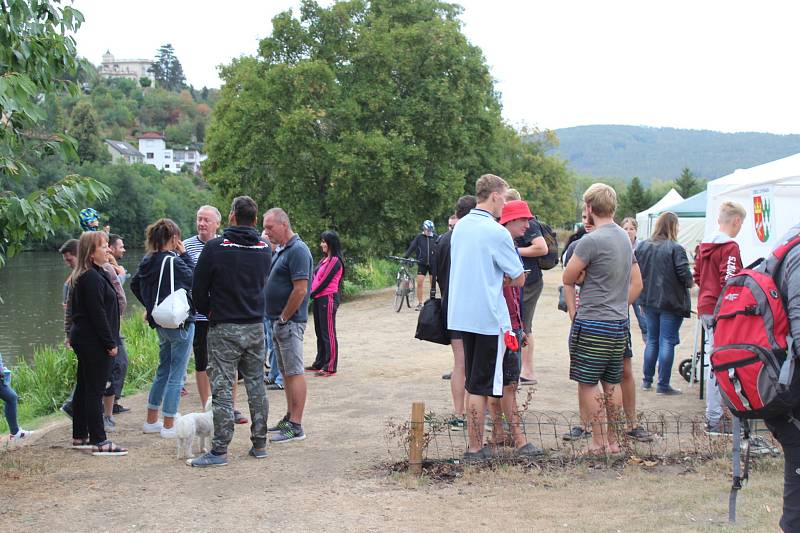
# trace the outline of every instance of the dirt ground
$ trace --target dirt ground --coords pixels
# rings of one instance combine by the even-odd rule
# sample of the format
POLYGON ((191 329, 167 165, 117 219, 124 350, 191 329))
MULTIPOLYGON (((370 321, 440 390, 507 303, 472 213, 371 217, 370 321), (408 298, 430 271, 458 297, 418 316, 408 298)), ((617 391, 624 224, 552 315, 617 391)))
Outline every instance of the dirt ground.
MULTIPOLYGON (((726 531, 730 463, 718 460, 683 468, 596 468, 590 462, 555 472, 504 467, 467 472, 450 484, 390 473, 383 464, 400 459, 400 451, 385 438, 388 419, 407 420, 413 401, 425 401, 427 410, 445 414, 451 410, 449 383, 440 378, 452 363, 450 348, 412 339, 418 313, 406 308, 396 314, 391 308, 391 291, 381 291, 342 305, 338 317, 341 358, 339 374, 332 378, 309 377, 309 396, 304 422, 306 441, 270 446, 268 460, 249 459, 249 426, 237 426, 227 468, 192 469, 176 458, 175 442, 141 433, 147 395, 124 398, 133 411, 118 416, 114 440, 130 449, 128 457, 100 458, 69 449, 71 430, 66 418, 51 420, 27 445, 0 451, 0 523, 10 530, 77 531, 218 531, 222 530, 371 531, 533 530, 540 531, 642 531, 656 527, 661 531, 726 531)), ((546 285, 535 316, 537 386, 531 410, 575 411, 577 387, 568 380, 566 341, 569 320, 556 307, 556 289, 561 270, 546 272, 546 285)), ((739 496, 739 525, 753 531, 776 531, 781 505, 782 461, 760 462, 749 486, 739 496)), ((686 393, 676 398, 639 392, 637 401, 641 409, 662 409, 700 417, 704 404, 676 373, 672 382, 686 393)), ((693 339, 693 323, 684 324, 676 362, 690 355, 693 339)), ((269 392, 271 424, 286 412, 283 392, 269 392)), ((181 401, 181 412, 200 410, 194 384, 188 384, 191 394, 181 401)), ((311 322, 305 340, 307 364, 314 359, 315 339, 311 322)), ((636 376, 641 376, 642 339, 634 334, 636 376)), ((244 392, 240 389, 239 403, 246 406, 244 392)))

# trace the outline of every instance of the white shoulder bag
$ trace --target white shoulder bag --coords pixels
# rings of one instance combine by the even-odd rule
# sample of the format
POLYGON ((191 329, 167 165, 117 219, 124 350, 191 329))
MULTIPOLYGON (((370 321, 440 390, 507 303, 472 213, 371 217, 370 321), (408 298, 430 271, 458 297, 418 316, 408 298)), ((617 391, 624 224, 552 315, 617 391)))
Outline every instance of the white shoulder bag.
POLYGON ((153 309, 151 315, 154 321, 163 328, 174 329, 181 327, 188 317, 190 309, 186 290, 181 288, 176 291, 174 287, 174 256, 170 255, 163 260, 160 271, 156 300, 156 304, 153 309), (170 261, 170 294, 159 304, 160 289, 162 281, 165 265, 168 260, 170 261))

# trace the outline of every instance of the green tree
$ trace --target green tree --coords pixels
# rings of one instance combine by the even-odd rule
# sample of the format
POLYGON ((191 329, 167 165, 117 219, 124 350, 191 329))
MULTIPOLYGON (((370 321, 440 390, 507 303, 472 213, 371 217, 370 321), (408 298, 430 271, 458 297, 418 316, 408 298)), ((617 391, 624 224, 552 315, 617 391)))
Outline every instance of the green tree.
POLYGON ((701 191, 701 187, 694 175, 688 167, 684 167, 679 178, 675 180, 675 187, 678 193, 684 198, 687 198, 701 191))
POLYGON ((633 177, 622 196, 620 204, 620 208, 617 213, 618 218, 622 218, 630 216, 635 217, 637 213, 643 211, 651 206, 653 200, 648 190, 643 187, 639 177, 633 177))
POLYGON ((436 0, 401 2, 390 0, 355 0, 338 2, 326 9, 309 0, 301 4, 299 20, 288 11, 273 18, 272 34, 260 42, 259 57, 243 57, 222 68, 223 86, 205 137, 210 158, 203 170, 222 198, 245 193, 253 195, 262 207, 284 206, 300 233, 310 236, 332 227, 342 234, 351 256, 388 252, 403 245, 426 217, 443 225, 457 197, 474 188, 476 178, 487 171, 503 175, 513 182, 515 172, 535 183, 543 166, 533 159, 542 155, 535 147, 523 148, 516 133, 503 123, 497 94, 480 49, 470 44, 461 32, 458 7, 436 0), (523 159, 527 153, 533 160, 514 163, 513 157, 523 159))
POLYGON ((175 54, 171 43, 160 46, 153 64, 150 70, 153 74, 160 87, 172 91, 177 91, 186 87, 185 78, 181 64, 175 54))
POLYGON ((72 114, 72 126, 69 133, 77 140, 77 153, 78 157, 81 162, 91 162, 100 160, 102 154, 105 150, 99 136, 97 121, 94 111, 90 103, 85 100, 81 100, 75 107, 72 114))
POLYGON ((29 174, 30 168, 22 157, 37 159, 49 153, 60 151, 69 156, 75 155, 75 141, 62 133, 53 134, 41 131, 48 118, 41 104, 60 90, 68 90, 75 96, 79 92, 75 83, 79 75, 79 62, 76 58, 74 34, 83 21, 83 14, 69 6, 60 7, 46 0, 0 0, 0 118, 0 266, 30 241, 52 235, 59 227, 78 223, 75 208, 82 201, 92 201, 107 193, 107 188, 93 180, 70 175, 52 185, 24 196, 18 196, 9 190, 12 179, 29 174))
POLYGON ((143 88, 148 88, 151 86, 152 82, 150 78, 145 76, 139 78, 139 85, 143 88))

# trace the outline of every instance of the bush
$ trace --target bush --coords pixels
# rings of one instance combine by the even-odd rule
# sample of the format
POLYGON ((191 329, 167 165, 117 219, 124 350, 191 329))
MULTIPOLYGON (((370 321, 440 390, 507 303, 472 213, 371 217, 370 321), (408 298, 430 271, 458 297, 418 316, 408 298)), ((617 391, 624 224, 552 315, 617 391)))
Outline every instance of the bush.
POLYGON ((394 283, 397 271, 399 267, 396 263, 390 260, 381 258, 370 258, 365 261, 347 265, 346 276, 342 286, 342 297, 346 299, 365 291, 380 289, 390 286, 394 283))

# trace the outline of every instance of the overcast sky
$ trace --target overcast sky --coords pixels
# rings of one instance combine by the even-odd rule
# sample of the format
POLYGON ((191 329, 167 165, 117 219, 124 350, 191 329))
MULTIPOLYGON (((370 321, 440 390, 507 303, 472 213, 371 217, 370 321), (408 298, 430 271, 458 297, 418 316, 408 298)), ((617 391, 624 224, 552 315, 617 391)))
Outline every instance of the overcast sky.
MULTIPOLYGON (((718 130, 726 132, 749 131, 800 134, 800 70, 797 66, 797 25, 800 18, 800 2, 763 0, 759 2, 734 0, 604 1, 462 0, 464 32, 470 41, 481 48, 502 95, 503 115, 511 124, 553 129, 588 124, 622 124, 718 130)), ((238 56, 256 54, 259 39, 270 34, 273 15, 300 4, 290 0, 173 0, 122 2, 115 0, 75 0, 74 5, 85 14, 86 22, 77 34, 78 52, 98 65, 107 48, 118 58, 153 58, 160 44, 172 43, 189 82, 196 87, 220 85, 216 66, 238 56)))

